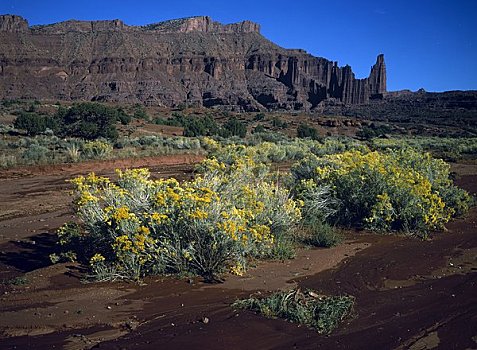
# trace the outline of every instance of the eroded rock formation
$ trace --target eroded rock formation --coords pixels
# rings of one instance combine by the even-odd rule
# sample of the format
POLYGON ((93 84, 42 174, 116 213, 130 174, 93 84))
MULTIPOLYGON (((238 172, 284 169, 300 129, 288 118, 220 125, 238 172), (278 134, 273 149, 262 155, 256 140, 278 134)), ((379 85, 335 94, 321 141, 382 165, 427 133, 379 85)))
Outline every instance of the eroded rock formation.
POLYGON ((386 92, 386 68, 384 60, 384 55, 380 54, 377 58, 376 64, 371 68, 371 72, 369 78, 369 90, 371 98, 382 98, 386 92))
POLYGON ((302 50, 292 50, 281 48, 260 35, 260 25, 249 21, 224 25, 205 17, 197 17, 174 20, 143 26, 128 26, 119 20, 101 21, 69 21, 48 25, 28 27, 27 21, 18 16, 0 15, 0 98, 22 98, 139 102, 154 105, 176 106, 182 104, 211 107, 221 105, 238 110, 287 109, 310 109, 318 107, 322 101, 331 100, 347 104, 363 104, 386 93, 386 72, 383 54, 379 55, 368 79, 356 79, 350 66, 340 67, 336 63, 320 57, 315 57, 302 50))

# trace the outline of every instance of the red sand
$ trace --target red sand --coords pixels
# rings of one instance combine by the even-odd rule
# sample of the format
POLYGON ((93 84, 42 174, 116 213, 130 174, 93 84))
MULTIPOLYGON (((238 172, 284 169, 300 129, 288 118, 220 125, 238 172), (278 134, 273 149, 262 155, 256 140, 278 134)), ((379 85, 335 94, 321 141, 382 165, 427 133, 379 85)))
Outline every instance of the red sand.
MULTIPOLYGON (((345 243, 333 249, 300 250, 296 259, 284 262, 264 262, 243 277, 228 276, 224 284, 206 285, 200 279, 148 278, 142 286, 127 283, 101 284, 82 284, 79 277, 84 273, 76 264, 49 265, 48 254, 53 250, 53 230, 70 217, 67 177, 93 171, 109 175, 114 168, 148 166, 166 176, 191 177, 195 157, 181 158, 159 157, 146 160, 101 162, 39 168, 25 169, 0 173, 0 220, 0 280, 22 275, 27 278, 27 284, 14 286, 0 285, 0 344, 2 349, 88 349, 93 347, 101 349, 388 349, 477 349, 477 209, 473 209, 467 217, 449 224, 447 232, 436 233, 430 241, 402 237, 350 232, 345 243), (330 336, 321 336, 313 331, 282 320, 271 320, 247 311, 235 311, 228 306, 237 298, 259 291, 263 292, 296 286, 312 288, 328 294, 350 294, 356 297, 355 315, 330 336)), ((477 166, 467 166, 458 183, 473 193, 477 193, 477 166)))

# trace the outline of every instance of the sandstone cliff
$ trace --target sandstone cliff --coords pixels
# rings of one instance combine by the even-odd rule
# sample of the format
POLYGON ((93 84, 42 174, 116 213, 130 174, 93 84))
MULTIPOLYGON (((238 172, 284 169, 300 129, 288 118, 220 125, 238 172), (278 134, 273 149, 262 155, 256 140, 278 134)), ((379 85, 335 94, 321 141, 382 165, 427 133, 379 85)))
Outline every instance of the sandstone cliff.
POLYGON ((152 105, 176 106, 185 103, 196 106, 224 106, 237 110, 285 109, 310 109, 318 107, 322 101, 329 100, 347 104, 365 104, 372 98, 381 98, 386 91, 386 72, 383 54, 379 55, 368 79, 356 79, 350 66, 340 67, 334 62, 311 55, 302 50, 288 50, 275 45, 260 34, 260 25, 249 21, 224 25, 205 17, 197 17, 174 20, 139 27, 126 25, 121 20, 101 21, 69 21, 48 25, 29 27, 25 19, 12 15, 2 15, 0 19, 0 98, 23 98, 133 102, 140 102, 152 105))

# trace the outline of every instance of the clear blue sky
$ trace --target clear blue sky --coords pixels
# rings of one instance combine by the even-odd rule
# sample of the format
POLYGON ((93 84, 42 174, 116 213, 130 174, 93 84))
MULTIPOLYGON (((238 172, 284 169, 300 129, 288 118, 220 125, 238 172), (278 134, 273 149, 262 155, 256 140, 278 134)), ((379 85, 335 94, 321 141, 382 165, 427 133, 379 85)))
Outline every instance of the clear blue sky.
POLYGON ((26 18, 30 24, 46 24, 70 19, 91 20, 120 18, 130 25, 141 25, 169 19, 199 15, 208 15, 224 24, 248 19, 262 24, 262 34, 279 45, 288 48, 302 48, 315 55, 338 61, 340 65, 350 64, 359 79, 367 76, 377 54, 384 52, 388 70, 388 90, 412 89, 416 90, 422 87, 429 91, 460 90, 477 90, 477 0, 343 0, 339 1, 305 0, 241 0, 237 1, 215 0, 76 0, 0 0, 0 13, 18 14, 26 18))

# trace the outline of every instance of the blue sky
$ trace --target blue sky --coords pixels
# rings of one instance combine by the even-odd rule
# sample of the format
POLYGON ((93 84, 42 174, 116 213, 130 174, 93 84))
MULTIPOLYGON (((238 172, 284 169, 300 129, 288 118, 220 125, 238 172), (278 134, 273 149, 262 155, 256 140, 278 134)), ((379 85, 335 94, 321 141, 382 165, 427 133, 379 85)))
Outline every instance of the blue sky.
POLYGON ((130 25, 140 25, 170 19, 198 15, 209 15, 215 20, 225 23, 235 22, 247 19, 261 23, 262 34, 279 45, 288 48, 302 48, 315 55, 338 61, 340 65, 350 64, 359 79, 367 76, 377 54, 384 53, 388 70, 388 90, 412 89, 416 90, 422 87, 429 91, 462 90, 477 89, 477 0, 398 0, 394 1, 360 0, 325 1, 319 0, 264 0, 219 1, 215 0, 137 0, 133 1, 121 0, 0 0, 0 13, 18 14, 26 18, 30 24, 45 24, 70 19, 91 20, 120 18, 130 25))

